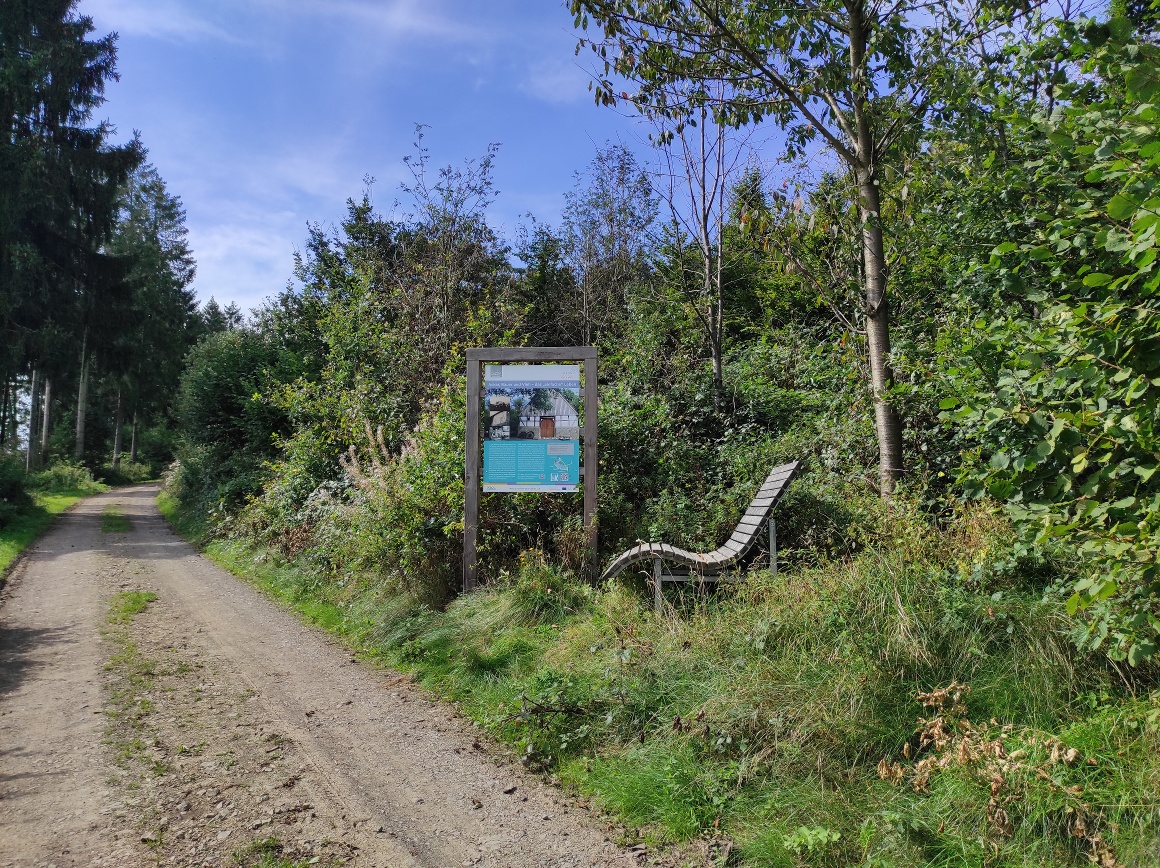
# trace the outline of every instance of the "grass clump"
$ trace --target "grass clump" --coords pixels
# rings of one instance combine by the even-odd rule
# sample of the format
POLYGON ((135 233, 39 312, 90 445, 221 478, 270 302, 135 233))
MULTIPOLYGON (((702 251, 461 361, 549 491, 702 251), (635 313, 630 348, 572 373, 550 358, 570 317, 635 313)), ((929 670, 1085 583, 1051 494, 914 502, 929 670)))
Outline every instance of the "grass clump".
MULTIPOLYGON (((307 868, 305 866, 323 864, 316 858, 296 859, 288 855, 285 846, 275 837, 268 837, 253 841, 241 848, 234 850, 231 855, 231 864, 237 868, 307 868)), ((327 865, 334 864, 328 861, 327 865)))
MULTIPOLYGON (((110 601, 106 615, 106 625, 101 635, 114 646, 105 668, 112 676, 107 687, 105 711, 110 722, 105 735, 122 767, 142 759, 148 750, 142 738, 146 718, 155 709, 149 693, 155 683, 157 674, 155 663, 142 654, 130 634, 128 625, 158 597, 154 592, 133 590, 117 593, 110 601)), ((165 770, 154 769, 156 774, 165 770)))
POLYGON ((110 504, 103 509, 101 528, 103 533, 127 533, 130 529, 130 523, 128 518, 122 511, 120 506, 115 504, 110 504))
POLYGON ((116 594, 110 603, 107 618, 109 624, 125 624, 130 622, 134 616, 144 611, 150 603, 155 602, 158 598, 156 593, 149 591, 129 591, 116 594))

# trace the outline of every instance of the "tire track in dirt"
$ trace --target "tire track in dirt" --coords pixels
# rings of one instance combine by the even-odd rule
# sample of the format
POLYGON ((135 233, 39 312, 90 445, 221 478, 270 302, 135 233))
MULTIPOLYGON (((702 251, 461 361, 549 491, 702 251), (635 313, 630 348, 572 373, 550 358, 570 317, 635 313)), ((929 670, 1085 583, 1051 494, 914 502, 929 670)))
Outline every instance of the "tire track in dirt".
POLYGON ((4 674, 13 659, 13 679, 0 681, 0 746, 33 743, 48 716, 28 711, 60 687, 68 695, 51 719, 80 721, 38 751, 4 757, 0 788, 0 864, 147 864, 216 865, 245 843, 276 836, 288 854, 379 866, 586 866, 635 864, 581 810, 515 764, 492 760, 467 724, 401 679, 362 668, 344 649, 199 555, 170 531, 153 505, 156 486, 142 486, 91 498, 50 533, 26 562, 0 615, 0 629, 5 630, 4 674), (159 598, 131 624, 132 642, 153 673, 141 701, 147 703, 134 759, 112 769, 116 786, 109 785, 109 751, 100 752, 101 718, 92 714, 102 655, 97 629, 107 599, 122 586, 155 591, 159 598), (32 835, 20 851, 8 846, 55 814, 53 804, 74 816, 67 835, 32 835), (127 534, 100 534, 100 511, 109 503, 119 504, 131 523, 127 534), (54 768, 68 756, 74 757, 57 779, 30 773, 54 768), (78 852, 60 854, 62 839, 78 852), (60 636, 27 631, 60 630, 60 636), (65 668, 69 684, 58 683, 65 668))
POLYGON ((103 542, 100 527, 102 503, 94 498, 75 507, 32 549, 10 576, 0 602, 0 865, 134 865, 142 855, 138 849, 114 838, 110 820, 121 799, 108 780, 107 753, 102 744, 105 720, 101 712, 104 652, 99 633, 108 594, 93 555, 103 542))

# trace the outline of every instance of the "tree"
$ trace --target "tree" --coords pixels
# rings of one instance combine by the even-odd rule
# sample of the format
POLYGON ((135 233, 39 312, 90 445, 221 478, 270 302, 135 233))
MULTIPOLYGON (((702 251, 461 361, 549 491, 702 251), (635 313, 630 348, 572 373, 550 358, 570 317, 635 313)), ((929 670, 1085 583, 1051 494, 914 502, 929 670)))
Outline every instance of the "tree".
POLYGON ((560 315, 569 305, 564 301, 576 298, 578 289, 575 276, 566 261, 566 241, 559 233, 533 220, 531 225, 520 227, 517 238, 516 254, 526 264, 523 272, 515 287, 517 298, 524 307, 523 325, 528 335, 529 344, 537 346, 562 346, 575 345, 578 339, 570 317, 560 315))
POLYGON ((134 446, 141 416, 169 406, 178 384, 185 355, 197 338, 200 325, 191 284, 195 271, 181 200, 170 194, 156 169, 147 163, 134 172, 122 192, 117 226, 107 249, 130 262, 131 311, 113 337, 104 368, 116 380, 117 408, 114 430, 113 461, 115 467, 120 459, 123 409, 129 410, 134 446))
POLYGON ((901 421, 890 395, 894 378, 891 361, 888 273, 882 217, 882 168, 897 152, 913 147, 939 91, 939 82, 953 69, 951 49, 960 36, 961 25, 928 0, 899 0, 888 5, 856 0, 791 0, 773 5, 759 0, 693 0, 678 4, 662 0, 570 0, 577 27, 587 30, 593 20, 602 32, 597 39, 581 38, 603 60, 603 74, 595 88, 597 102, 609 105, 631 100, 645 114, 666 116, 687 125, 707 107, 718 123, 740 126, 769 118, 787 130, 790 151, 800 154, 818 140, 831 150, 850 171, 860 213, 864 315, 876 420, 882 494, 890 495, 904 471, 901 421), (610 78, 614 74, 629 78, 638 87, 634 94, 619 90, 610 78), (718 83, 726 88, 723 101, 713 96, 718 83))
POLYGON ((5 129, 0 139, 0 349, 0 368, 8 378, 25 365, 43 363, 66 342, 51 339, 64 326, 74 347, 84 327, 85 297, 118 285, 123 269, 102 248, 113 230, 118 188, 142 157, 138 142, 116 147, 108 145, 109 125, 87 126, 93 111, 103 103, 105 84, 116 77, 114 35, 90 41, 92 19, 75 15, 75 0, 43 0, 39 2, 5 3, 0 9, 0 111, 5 129))
POLYGON ((565 197, 562 232, 566 259, 575 276, 574 316, 573 335, 583 345, 593 345, 605 331, 609 331, 626 309, 625 294, 628 284, 641 280, 646 273, 650 231, 657 215, 657 202, 647 175, 638 165, 633 153, 623 145, 608 144, 597 152, 585 176, 577 172, 575 186, 565 197))
POLYGON ((241 328, 244 323, 244 317, 240 309, 235 302, 230 302, 224 309, 212 295, 200 312, 202 327, 205 333, 212 334, 241 328))
POLYGON ((499 240, 487 223, 486 212, 497 196, 492 175, 498 144, 489 144, 485 153, 478 161, 466 160, 463 168, 447 166, 440 169, 436 178, 431 177, 430 154, 423 141, 425 126, 416 126, 415 155, 403 158, 412 175, 413 183, 402 185, 403 191, 410 195, 417 210, 410 255, 421 259, 427 272, 422 282, 424 291, 416 299, 427 309, 423 315, 431 319, 425 337, 439 357, 445 359, 450 353, 467 310, 482 294, 483 289, 477 278, 481 272, 493 268, 499 240))
MULTIPOLYGON (((702 327, 709 347, 713 377, 714 399, 719 406, 723 400, 723 359, 725 335, 725 301, 729 254, 727 250, 725 228, 733 205, 731 194, 739 181, 738 172, 744 168, 747 148, 719 119, 708 102, 700 107, 693 124, 678 123, 672 128, 666 128, 664 116, 657 118, 661 133, 655 138, 662 154, 661 174, 655 187, 668 207, 670 217, 666 241, 672 246, 677 271, 675 282, 685 303, 702 327), (686 253, 690 240, 693 253, 691 270, 686 253)), ((713 88, 712 102, 719 105, 724 99, 724 85, 718 81, 713 88)))

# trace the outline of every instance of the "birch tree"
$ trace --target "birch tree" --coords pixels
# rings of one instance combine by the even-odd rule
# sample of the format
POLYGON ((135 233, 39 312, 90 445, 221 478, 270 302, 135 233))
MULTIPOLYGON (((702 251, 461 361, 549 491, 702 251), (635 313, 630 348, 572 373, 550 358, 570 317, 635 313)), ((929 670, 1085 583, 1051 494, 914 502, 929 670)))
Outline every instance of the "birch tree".
POLYGON ((650 232, 657 214, 657 202, 649 179, 629 149, 620 144, 608 144, 598 150, 586 173, 577 173, 575 187, 566 194, 562 229, 565 257, 575 276, 575 335, 585 345, 591 345, 611 331, 626 309, 625 291, 630 283, 639 282, 645 273, 645 258, 650 232))
MULTIPOLYGON (((732 204, 730 195, 746 165, 747 145, 734 131, 723 125, 709 103, 703 103, 696 114, 694 123, 667 124, 664 115, 654 118, 660 133, 654 138, 661 152, 661 171, 653 186, 669 210, 669 244, 673 245, 678 272, 676 283, 685 304, 702 328, 710 354, 715 402, 720 405, 724 397, 723 366, 725 330, 725 287, 729 253, 724 231, 732 204), (690 248, 693 255, 690 261, 685 254, 690 248)), ((724 84, 716 83, 710 90, 712 103, 718 105, 724 101, 724 84)))

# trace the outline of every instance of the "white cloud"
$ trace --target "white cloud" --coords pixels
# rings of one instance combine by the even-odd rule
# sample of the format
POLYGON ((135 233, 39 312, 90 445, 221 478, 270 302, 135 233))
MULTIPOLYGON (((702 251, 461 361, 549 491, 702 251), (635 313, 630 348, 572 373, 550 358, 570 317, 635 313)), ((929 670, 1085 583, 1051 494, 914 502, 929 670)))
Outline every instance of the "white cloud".
POLYGON ((555 104, 574 103, 591 98, 587 88, 591 77, 573 58, 567 57, 562 58, 552 57, 535 62, 528 67, 519 86, 521 91, 540 101, 555 104))
POLYGON ((432 0, 395 0, 389 3, 378 0, 275 0, 287 5, 328 17, 346 19, 377 29, 381 35, 396 37, 426 36, 455 41, 468 41, 485 37, 486 29, 461 17, 449 14, 432 0))
POLYGON ((212 296, 224 304, 232 300, 245 310, 258 306, 264 299, 279 293, 292 275, 292 257, 295 247, 305 236, 305 227, 294 214, 235 214, 209 227, 191 227, 190 240, 197 262, 197 274, 194 287, 203 302, 212 296))
POLYGON ((94 18, 99 29, 110 29, 120 33, 181 42, 216 41, 239 43, 243 41, 227 29, 204 15, 206 4, 199 5, 200 14, 194 12, 190 4, 177 0, 83 0, 79 11, 94 18))

